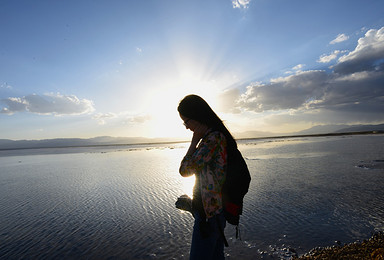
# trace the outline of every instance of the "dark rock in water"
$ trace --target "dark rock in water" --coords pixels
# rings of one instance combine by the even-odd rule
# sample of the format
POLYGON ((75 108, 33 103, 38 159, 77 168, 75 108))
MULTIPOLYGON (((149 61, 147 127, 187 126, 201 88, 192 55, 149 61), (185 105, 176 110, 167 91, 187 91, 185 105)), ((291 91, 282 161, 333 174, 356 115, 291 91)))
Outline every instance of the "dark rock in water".
POLYGON ((356 167, 369 170, 376 169, 384 169, 384 160, 373 160, 371 161, 361 161, 356 167))

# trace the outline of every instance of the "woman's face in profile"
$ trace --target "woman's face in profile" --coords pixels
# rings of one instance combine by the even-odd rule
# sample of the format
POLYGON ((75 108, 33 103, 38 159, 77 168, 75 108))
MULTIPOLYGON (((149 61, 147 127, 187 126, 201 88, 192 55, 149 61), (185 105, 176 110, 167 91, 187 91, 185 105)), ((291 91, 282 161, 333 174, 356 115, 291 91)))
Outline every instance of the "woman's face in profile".
POLYGON ((199 123, 195 120, 191 119, 180 114, 180 118, 182 119, 183 123, 183 124, 186 128, 187 129, 191 130, 193 132, 196 128, 199 123))

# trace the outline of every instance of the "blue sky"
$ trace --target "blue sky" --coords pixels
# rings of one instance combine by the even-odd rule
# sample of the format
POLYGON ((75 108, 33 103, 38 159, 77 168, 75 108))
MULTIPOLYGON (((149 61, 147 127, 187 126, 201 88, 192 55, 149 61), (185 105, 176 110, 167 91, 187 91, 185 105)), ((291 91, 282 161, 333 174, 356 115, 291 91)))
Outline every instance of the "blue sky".
POLYGON ((0 139, 36 139, 107 136, 181 137, 191 135, 184 128, 176 110, 179 101, 187 94, 194 93, 204 97, 225 122, 232 132, 259 131, 286 133, 302 130, 316 125, 337 124, 375 124, 384 122, 384 7, 383 0, 339 1, 256 0, 176 1, 155 0, 135 1, 13 1, 1 0, 0 8, 0 139))

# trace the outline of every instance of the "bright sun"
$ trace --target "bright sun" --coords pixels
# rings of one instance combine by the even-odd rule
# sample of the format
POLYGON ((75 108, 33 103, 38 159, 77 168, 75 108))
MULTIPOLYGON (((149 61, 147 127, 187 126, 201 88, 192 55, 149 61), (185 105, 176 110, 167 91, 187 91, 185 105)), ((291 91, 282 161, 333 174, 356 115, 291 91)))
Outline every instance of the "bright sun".
POLYGON ((155 90, 153 90, 147 95, 146 106, 147 113, 151 115, 151 124, 152 126, 149 135, 159 137, 185 137, 192 134, 184 127, 177 111, 178 104, 183 97, 190 94, 196 94, 201 96, 214 108, 216 105, 217 96, 219 92, 218 88, 215 86, 215 82, 208 82, 197 80, 185 74, 183 78, 164 87, 159 87, 155 90))

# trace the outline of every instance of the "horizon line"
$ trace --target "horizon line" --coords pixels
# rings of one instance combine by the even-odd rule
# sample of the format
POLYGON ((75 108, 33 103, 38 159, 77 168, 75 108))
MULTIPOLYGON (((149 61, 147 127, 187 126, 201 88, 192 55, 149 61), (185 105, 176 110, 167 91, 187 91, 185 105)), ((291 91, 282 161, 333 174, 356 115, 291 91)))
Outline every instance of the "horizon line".
MULTIPOLYGON (((168 141, 150 142, 128 143, 92 144, 77 145, 49 146, 24 147, 6 148, 0 148, 0 151, 14 150, 35 149, 59 148, 63 148, 98 147, 117 146, 138 145, 163 144, 172 144, 189 142, 191 140, 180 140, 176 141, 168 141)), ((235 139, 236 141, 247 140, 251 140, 272 139, 295 138, 308 137, 315 137, 334 136, 357 135, 367 135, 371 134, 376 135, 384 134, 384 130, 371 130, 369 131, 356 131, 337 133, 310 134, 296 135, 284 135, 261 137, 239 138, 235 139)), ((93 138, 83 139, 85 138, 54 138, 52 139, 42 139, 45 140, 74 139, 88 140, 93 138)), ((11 140, 9 139, 2 139, 5 140, 11 140)), ((26 140, 19 140, 22 141, 28 141, 26 140)), ((33 140, 36 141, 42 141, 40 140, 33 140)), ((143 137, 137 137, 140 138, 145 138, 143 137)), ((131 138, 130 136, 126 138, 131 138)))

